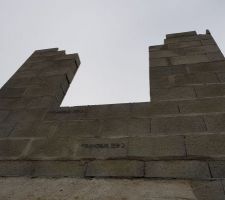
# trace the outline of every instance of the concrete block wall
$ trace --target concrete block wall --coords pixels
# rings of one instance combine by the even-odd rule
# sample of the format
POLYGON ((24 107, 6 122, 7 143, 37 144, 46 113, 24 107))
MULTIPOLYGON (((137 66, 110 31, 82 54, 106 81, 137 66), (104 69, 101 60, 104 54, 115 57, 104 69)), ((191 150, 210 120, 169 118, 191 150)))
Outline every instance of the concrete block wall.
POLYGON ((87 106, 65 107, 59 107, 62 100, 80 64, 78 54, 68 55, 58 49, 36 50, 6 84, 0 89, 0 176, 9 177, 13 176, 42 177, 75 177, 92 178, 98 177, 107 179, 114 178, 141 178, 147 180, 159 179, 164 180, 188 180, 191 188, 198 199, 225 199, 223 186, 225 177, 225 123, 225 59, 209 31, 205 34, 198 34, 194 31, 167 35, 163 45, 149 47, 150 57, 150 76, 151 102, 87 106), (215 191, 214 195, 207 191, 215 191))

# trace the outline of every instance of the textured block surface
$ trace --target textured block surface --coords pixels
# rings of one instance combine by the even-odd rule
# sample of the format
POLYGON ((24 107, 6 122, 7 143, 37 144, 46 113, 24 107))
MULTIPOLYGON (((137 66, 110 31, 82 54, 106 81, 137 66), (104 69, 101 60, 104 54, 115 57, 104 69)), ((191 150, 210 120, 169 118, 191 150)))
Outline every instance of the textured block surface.
POLYGON ((193 179, 197 178, 204 179, 211 178, 210 173, 207 162, 193 161, 151 161, 146 163, 146 172, 145 176, 148 177, 158 178, 162 177, 173 178, 184 178, 193 179))
POLYGON ((152 137, 146 138, 148 137, 142 138, 130 138, 128 142, 128 156, 132 158, 133 157, 142 157, 146 159, 156 159, 180 157, 185 156, 184 138, 181 136, 169 136, 167 137, 152 137))
POLYGON ((87 167, 86 177, 87 176, 109 177, 142 177, 144 174, 144 162, 139 161, 119 160, 108 160, 106 161, 94 161, 89 163, 87 167))
POLYGON ((212 175, 214 178, 225 178, 225 161, 210 161, 210 163, 209 164, 212 175))
POLYGON ((225 140, 225 135, 223 134, 207 134, 209 135, 190 136, 186 136, 185 143, 186 143, 187 153, 189 156, 209 158, 225 158, 225 144, 224 146, 225 140))
POLYGON ((205 125, 202 117, 165 117, 163 118, 153 118, 151 122, 151 128, 153 135, 154 133, 165 134, 180 134, 189 133, 202 132, 206 131, 205 125))

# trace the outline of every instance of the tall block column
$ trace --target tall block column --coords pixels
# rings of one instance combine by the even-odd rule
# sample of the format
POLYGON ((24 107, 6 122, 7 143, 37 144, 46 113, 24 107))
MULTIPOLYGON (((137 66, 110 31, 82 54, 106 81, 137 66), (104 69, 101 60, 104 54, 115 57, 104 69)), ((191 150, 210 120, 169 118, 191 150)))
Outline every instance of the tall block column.
MULTIPOLYGON (((150 76, 151 98, 152 101, 177 100, 187 100, 199 98, 202 95, 206 95, 207 86, 215 87, 219 92, 219 83, 223 82, 221 72, 224 72, 224 57, 209 31, 206 31, 206 34, 198 34, 194 31, 181 33, 171 34, 166 35, 163 45, 153 46, 149 48, 150 54, 150 76)), ((214 95, 210 92, 207 92, 211 95, 214 95)))
POLYGON ((57 48, 51 49, 39 50, 35 51, 19 69, 0 90, 0 123, 4 124, 4 128, 2 128, 2 135, 7 136, 13 127, 18 127, 18 124, 29 124, 29 126, 33 126, 32 122, 37 122, 41 120, 45 113, 54 108, 59 107, 76 72, 80 64, 79 58, 78 54, 74 54, 66 55, 64 50, 59 52, 57 48))

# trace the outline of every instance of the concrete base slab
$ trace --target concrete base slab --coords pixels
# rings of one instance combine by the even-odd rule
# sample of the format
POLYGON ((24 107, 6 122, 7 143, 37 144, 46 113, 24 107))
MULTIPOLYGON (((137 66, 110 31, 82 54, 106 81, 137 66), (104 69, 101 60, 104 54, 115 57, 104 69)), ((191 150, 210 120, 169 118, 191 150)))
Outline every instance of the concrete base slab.
POLYGON ((0 178, 0 200, 23 200, 27 199, 32 200, 107 200, 156 200, 179 200, 183 199, 188 200, 197 200, 188 181, 180 181, 170 180, 164 181, 152 180, 154 181, 138 179, 134 180, 116 179, 83 179, 65 178, 57 179, 35 178, 26 178, 22 177, 18 178, 0 178))

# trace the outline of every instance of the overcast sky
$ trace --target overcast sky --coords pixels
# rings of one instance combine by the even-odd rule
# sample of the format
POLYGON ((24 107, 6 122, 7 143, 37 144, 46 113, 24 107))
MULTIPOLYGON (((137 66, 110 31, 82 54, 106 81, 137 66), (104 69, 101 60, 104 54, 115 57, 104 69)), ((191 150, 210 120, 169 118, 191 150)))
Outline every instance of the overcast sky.
POLYGON ((69 53, 79 53, 80 58, 82 63, 62 105, 67 106, 116 103, 137 102, 149 101, 149 79, 148 46, 162 44, 166 33, 171 33, 196 30, 199 33, 205 33, 205 29, 209 29, 223 52, 225 52, 225 0, 13 0, 0 0, 0 86, 2 86, 30 55, 34 50, 39 49, 56 47, 69 53))

